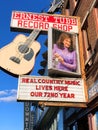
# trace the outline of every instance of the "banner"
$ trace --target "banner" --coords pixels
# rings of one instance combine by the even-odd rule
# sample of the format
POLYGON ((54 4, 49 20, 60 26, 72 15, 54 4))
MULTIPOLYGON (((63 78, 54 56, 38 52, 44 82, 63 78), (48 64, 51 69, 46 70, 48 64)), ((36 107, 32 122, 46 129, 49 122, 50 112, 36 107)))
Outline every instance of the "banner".
POLYGON ((28 76, 24 75, 19 77, 18 87, 17 100, 20 101, 26 101, 24 100, 33 101, 51 101, 56 102, 54 101, 61 102, 86 102, 84 90, 84 83, 82 79, 78 78, 51 78, 47 76, 42 77, 40 76, 28 76))
POLYGON ((61 30, 69 32, 73 32, 77 33, 79 32, 78 27, 79 22, 78 19, 79 21, 78 17, 70 16, 68 18, 68 16, 56 14, 54 15, 43 13, 36 13, 28 12, 18 11, 14 11, 12 12, 11 23, 11 28, 30 29, 28 30, 37 29, 47 31, 49 31, 47 30, 51 27, 61 30))

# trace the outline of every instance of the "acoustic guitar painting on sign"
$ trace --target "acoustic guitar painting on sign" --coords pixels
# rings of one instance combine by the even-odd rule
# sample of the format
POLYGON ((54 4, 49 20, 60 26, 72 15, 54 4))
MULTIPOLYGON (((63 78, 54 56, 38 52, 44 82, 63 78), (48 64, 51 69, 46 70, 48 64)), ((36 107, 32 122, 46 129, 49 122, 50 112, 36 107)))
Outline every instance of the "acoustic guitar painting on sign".
POLYGON ((11 43, 0 49, 0 61, 1 59, 0 67, 9 72, 15 75, 20 75, 29 73, 33 68, 34 66, 36 56, 39 51, 41 46, 40 47, 40 43, 34 40, 37 36, 39 33, 39 31, 35 30, 35 31, 31 33, 29 37, 26 36, 22 34, 17 35, 11 43))

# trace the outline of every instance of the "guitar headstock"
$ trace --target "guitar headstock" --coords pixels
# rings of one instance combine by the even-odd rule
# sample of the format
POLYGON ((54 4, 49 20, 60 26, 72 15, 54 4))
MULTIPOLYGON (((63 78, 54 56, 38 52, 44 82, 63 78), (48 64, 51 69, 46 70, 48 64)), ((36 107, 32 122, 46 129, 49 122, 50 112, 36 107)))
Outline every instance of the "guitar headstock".
POLYGON ((64 0, 53 0, 53 1, 50 8, 49 7, 48 13, 54 13, 54 12, 57 8, 61 8, 63 6, 64 2, 64 0))

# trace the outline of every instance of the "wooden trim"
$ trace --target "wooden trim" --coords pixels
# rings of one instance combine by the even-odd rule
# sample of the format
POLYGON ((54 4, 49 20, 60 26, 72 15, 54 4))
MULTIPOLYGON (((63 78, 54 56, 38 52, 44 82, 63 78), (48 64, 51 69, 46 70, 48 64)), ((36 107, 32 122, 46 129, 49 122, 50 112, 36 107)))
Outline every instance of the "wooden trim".
POLYGON ((86 81, 85 67, 85 64, 83 54, 83 45, 82 36, 81 27, 80 18, 78 18, 79 23, 78 21, 79 33, 79 50, 80 54, 79 52, 80 57, 79 55, 80 59, 80 63, 81 71, 82 76, 81 76, 84 81, 84 85, 85 95, 86 100, 88 103, 88 92, 87 88, 88 88, 86 81))
POLYGON ((38 102, 38 105, 43 106, 49 106, 62 107, 74 107, 78 108, 78 107, 82 108, 86 108, 87 107, 86 103, 78 103, 64 102, 38 102))

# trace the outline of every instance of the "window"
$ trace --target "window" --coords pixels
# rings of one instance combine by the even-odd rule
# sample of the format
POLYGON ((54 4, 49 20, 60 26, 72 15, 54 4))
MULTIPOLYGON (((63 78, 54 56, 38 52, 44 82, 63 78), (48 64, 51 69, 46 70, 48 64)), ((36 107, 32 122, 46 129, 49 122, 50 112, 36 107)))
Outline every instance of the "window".
POLYGON ((70 126, 70 130, 78 130, 78 126, 76 121, 75 123, 70 126))
MULTIPOLYGON (((96 32, 98 32, 98 4, 97 4, 94 9, 95 19, 96 28, 96 32)), ((98 34, 97 35, 98 37, 98 34)))
POLYGON ((89 130, 98 130, 98 111, 93 114, 91 112, 88 116, 89 128, 89 130))
POLYGON ((87 116, 86 116, 82 118, 77 122, 78 127, 79 128, 75 130, 89 130, 88 120, 87 116))
POLYGON ((78 5, 76 4, 80 1, 78 0, 73 0, 75 1, 75 5, 78 5))
POLYGON ((52 125, 50 122, 50 125, 49 130, 58 130, 57 127, 57 115, 52 121, 52 125))
POLYGON ((61 109, 58 114, 57 116, 57 120, 58 124, 57 130, 64 130, 64 129, 63 126, 64 128, 63 124, 64 120, 63 122, 63 116, 64 112, 63 114, 63 109, 61 109))

